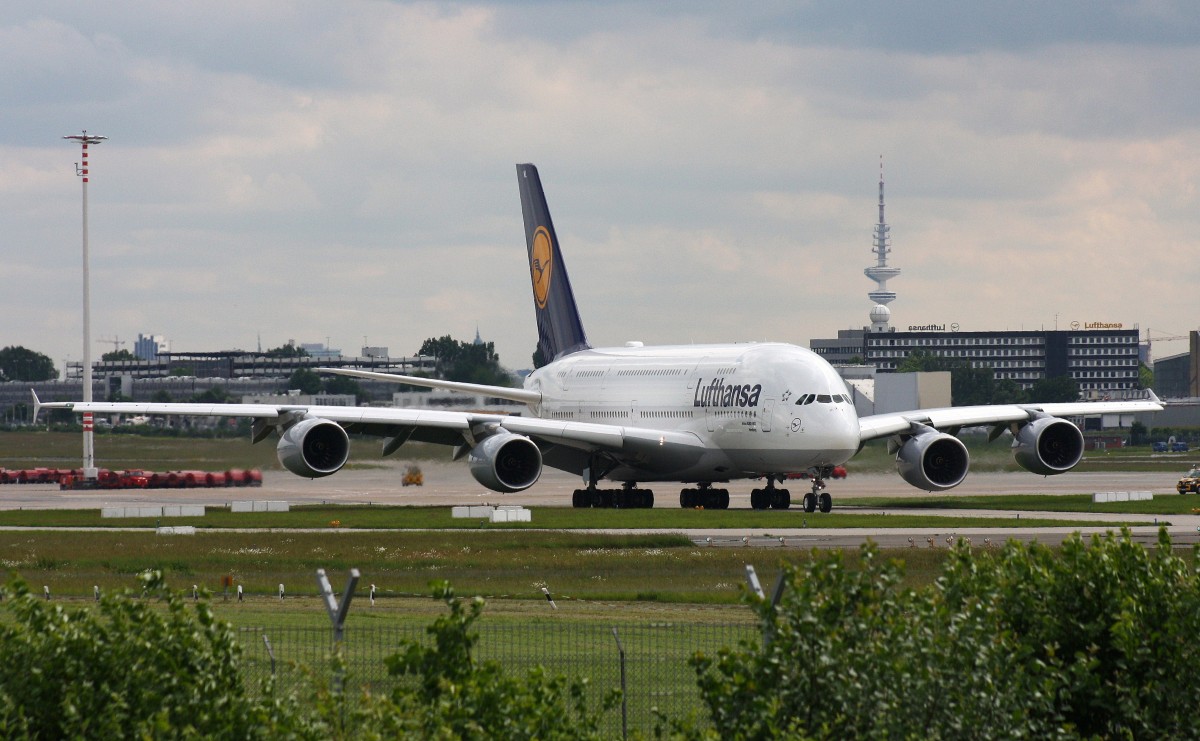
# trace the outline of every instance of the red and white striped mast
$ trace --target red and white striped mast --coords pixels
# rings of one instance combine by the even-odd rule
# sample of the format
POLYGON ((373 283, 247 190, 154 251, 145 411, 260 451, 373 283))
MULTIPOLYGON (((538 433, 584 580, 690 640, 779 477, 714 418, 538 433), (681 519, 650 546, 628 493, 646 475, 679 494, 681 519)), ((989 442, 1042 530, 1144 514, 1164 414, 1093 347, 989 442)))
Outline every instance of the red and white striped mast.
MULTIPOLYGON (((89 177, 88 150, 89 144, 98 144, 108 137, 88 134, 85 129, 81 135, 67 135, 62 138, 80 142, 82 149, 82 162, 76 164, 76 175, 82 178, 82 244, 83 292, 83 403, 90 403, 93 399, 91 351, 89 246, 88 241, 88 187, 89 177)), ((94 459, 93 428, 93 414, 87 411, 83 416, 83 475, 86 480, 94 481, 99 476, 94 459)))

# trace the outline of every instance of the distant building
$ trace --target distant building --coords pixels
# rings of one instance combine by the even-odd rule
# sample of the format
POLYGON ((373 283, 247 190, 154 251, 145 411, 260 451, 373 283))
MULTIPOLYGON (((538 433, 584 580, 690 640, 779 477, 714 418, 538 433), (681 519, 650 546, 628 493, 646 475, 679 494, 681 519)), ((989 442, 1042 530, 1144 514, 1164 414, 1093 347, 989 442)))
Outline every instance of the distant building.
POLYGON ((328 348, 324 343, 301 343, 300 348, 307 352, 310 357, 321 359, 339 358, 342 357, 340 349, 336 349, 328 348))
POLYGON ((153 360, 161 353, 170 353, 170 343, 163 335, 147 335, 139 333, 134 346, 134 356, 140 360, 153 360))
POLYGON ((997 380, 1012 380, 1025 390, 1044 378, 1068 376, 1077 382, 1081 392, 1110 392, 1136 389, 1139 381, 1139 331, 1136 326, 1125 328, 1121 326, 1093 329, 974 332, 947 330, 944 325, 925 325, 904 331, 873 332, 868 329, 839 331, 839 339, 815 339, 809 342, 811 349, 832 363, 847 363, 856 358, 884 373, 895 371, 910 354, 919 351, 962 362, 974 368, 991 367, 997 380))
POLYGON ((1155 392, 1162 398, 1193 398, 1200 397, 1200 332, 1192 330, 1189 334, 1189 352, 1164 358, 1153 363, 1155 392))

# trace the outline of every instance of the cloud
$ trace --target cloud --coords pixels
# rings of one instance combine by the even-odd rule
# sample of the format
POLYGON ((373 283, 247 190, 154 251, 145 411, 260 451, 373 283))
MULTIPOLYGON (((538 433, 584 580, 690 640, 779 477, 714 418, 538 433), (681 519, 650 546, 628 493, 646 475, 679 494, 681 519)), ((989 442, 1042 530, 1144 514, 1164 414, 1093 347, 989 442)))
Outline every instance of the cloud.
POLYGON ((111 137, 94 151, 91 226, 97 280, 93 335, 165 334, 179 350, 207 349, 325 338, 354 351, 362 338, 411 353, 427 336, 484 334, 511 366, 525 365, 535 339, 513 162, 538 163, 591 340, 598 343, 776 339, 800 343, 866 322, 879 155, 884 156, 896 278, 895 323, 949 319, 979 329, 1051 325, 1056 314, 1103 315, 1179 334, 1194 326, 1200 157, 1197 15, 1183 2, 1083 3, 1053 4, 872 3, 856 6, 770 2, 737 8, 719 3, 182 3, 125 2, 99 6, 14 1, 0 10, 0 62, 15 72, 0 81, 0 271, 38 289, 0 295, 1 341, 78 358, 79 185, 72 168, 79 154, 57 137, 85 128, 111 137))

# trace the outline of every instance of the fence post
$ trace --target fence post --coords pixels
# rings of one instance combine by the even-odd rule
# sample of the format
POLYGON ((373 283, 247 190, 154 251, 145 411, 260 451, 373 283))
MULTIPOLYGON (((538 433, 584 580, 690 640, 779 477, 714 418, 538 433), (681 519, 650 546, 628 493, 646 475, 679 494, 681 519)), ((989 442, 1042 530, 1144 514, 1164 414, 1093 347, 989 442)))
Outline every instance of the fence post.
POLYGON ((275 676, 276 672, 276 660, 271 643, 268 636, 264 633, 262 637, 270 659, 272 676, 275 676))
POLYGON ((614 625, 611 630, 618 648, 620 671, 621 700, 622 706, 622 740, 627 739, 627 699, 626 676, 626 662, 624 650, 618 634, 617 628, 614 625))

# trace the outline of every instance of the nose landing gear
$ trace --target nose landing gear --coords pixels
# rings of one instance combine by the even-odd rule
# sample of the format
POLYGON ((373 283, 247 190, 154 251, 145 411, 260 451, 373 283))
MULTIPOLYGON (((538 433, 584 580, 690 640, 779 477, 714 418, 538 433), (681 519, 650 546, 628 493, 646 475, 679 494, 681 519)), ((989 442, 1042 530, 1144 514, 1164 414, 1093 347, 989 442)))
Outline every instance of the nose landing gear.
POLYGON ((812 484, 812 490, 803 496, 803 507, 805 512, 811 513, 818 509, 823 513, 831 512, 832 505, 832 496, 827 492, 822 490, 826 488, 825 479, 832 474, 832 466, 808 469, 812 484))

